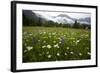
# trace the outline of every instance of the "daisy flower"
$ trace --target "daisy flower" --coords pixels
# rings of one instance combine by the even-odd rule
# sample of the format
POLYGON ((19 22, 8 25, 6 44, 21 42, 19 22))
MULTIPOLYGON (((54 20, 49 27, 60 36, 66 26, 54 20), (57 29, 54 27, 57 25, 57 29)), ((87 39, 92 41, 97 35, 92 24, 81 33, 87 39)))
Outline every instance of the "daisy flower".
POLYGON ((47 45, 47 48, 51 48, 51 45, 47 45))
POLYGON ((46 56, 49 58, 51 58, 51 55, 46 56))
POLYGON ((34 48, 30 46, 28 46, 26 47, 29 52, 30 50, 34 48))
POLYGON ((57 53, 57 56, 60 56, 60 53, 57 53))

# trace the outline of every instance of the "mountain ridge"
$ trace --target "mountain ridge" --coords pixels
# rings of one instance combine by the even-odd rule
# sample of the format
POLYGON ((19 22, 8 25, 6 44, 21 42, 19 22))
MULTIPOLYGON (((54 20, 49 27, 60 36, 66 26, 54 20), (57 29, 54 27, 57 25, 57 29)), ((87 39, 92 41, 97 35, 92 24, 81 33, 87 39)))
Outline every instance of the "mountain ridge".
POLYGON ((33 11, 29 10, 24 10, 24 14, 29 18, 36 20, 37 20, 41 19, 43 23, 44 22, 47 21, 51 21, 59 23, 65 24, 69 23, 67 24, 74 24, 75 20, 76 20, 81 24, 86 24, 90 25, 91 23, 91 18, 90 17, 80 18, 79 19, 73 18, 66 14, 63 14, 63 13, 56 16, 52 16, 47 14, 43 14, 37 13, 33 11))

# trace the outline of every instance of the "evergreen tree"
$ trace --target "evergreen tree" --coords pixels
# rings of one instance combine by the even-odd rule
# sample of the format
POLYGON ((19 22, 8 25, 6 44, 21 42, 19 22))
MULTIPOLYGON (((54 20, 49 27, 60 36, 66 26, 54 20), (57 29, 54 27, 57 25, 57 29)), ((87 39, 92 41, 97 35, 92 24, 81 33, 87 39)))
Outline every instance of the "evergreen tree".
POLYGON ((77 21, 76 19, 74 24, 73 27, 74 28, 80 28, 80 25, 77 21))

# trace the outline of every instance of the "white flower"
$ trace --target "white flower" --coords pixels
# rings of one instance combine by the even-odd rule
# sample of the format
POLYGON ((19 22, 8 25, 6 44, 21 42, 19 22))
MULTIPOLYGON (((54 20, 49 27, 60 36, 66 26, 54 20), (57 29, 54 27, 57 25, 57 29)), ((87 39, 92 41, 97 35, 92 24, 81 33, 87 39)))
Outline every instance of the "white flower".
POLYGON ((28 52, 26 51, 28 50, 24 50, 24 53, 28 52))
POLYGON ((46 34, 46 32, 42 32, 45 34, 46 34))
POLYGON ((47 48, 51 48, 51 45, 47 45, 47 48))
POLYGON ((63 35, 63 33, 60 34, 63 35))
POLYGON ((31 33, 28 35, 32 36, 34 34, 31 33))
POLYGON ((46 54, 49 54, 49 52, 46 52, 46 54))
POLYGON ((80 57, 82 54, 83 53, 79 53, 80 57))
POLYGON ((73 37, 69 38, 69 39, 74 40, 76 38, 71 38, 73 37))
POLYGON ((24 35, 28 33, 26 32, 23 33, 24 35))
POLYGON ((39 33, 42 34, 42 32, 39 33))
POLYGON ((75 41, 78 43, 81 41, 79 40, 75 41))
POLYGON ((44 37, 42 38, 46 38, 48 37, 44 37))
POLYGON ((45 48, 47 46, 42 46, 42 48, 45 48))
POLYGON ((41 41, 39 40, 38 40, 39 42, 41 41))
POLYGON ((29 52, 30 50, 34 48, 33 47, 29 46, 27 47, 26 47, 29 52))
POLYGON ((60 56, 59 52, 58 54, 57 52, 57 56, 60 56))
POLYGON ((56 48, 59 48, 59 45, 57 44, 53 46, 56 48))
POLYGON ((73 42, 75 42, 74 39, 73 42))
POLYGON ((56 41, 53 41, 53 43, 56 43, 56 41))
POLYGON ((59 42, 60 44, 62 43, 60 42, 59 42))
POLYGON ((51 33, 48 34, 51 35, 51 33))
POLYGON ((43 41, 43 43, 46 43, 46 41, 43 41))
POLYGON ((69 48, 70 47, 65 48, 68 50, 69 48))
POLYGON ((89 52, 86 53, 89 55, 91 55, 91 53, 89 52))
POLYGON ((88 37, 88 34, 84 35, 87 37, 88 37))
POLYGON ((65 37, 67 35, 62 35, 65 37))
POLYGON ((90 49, 88 47, 85 49, 90 49))
POLYGON ((64 54, 67 55, 67 53, 64 54))
POLYGON ((42 54, 39 54, 39 56, 42 56, 42 54))
POLYGON ((61 40, 61 38, 57 38, 60 40, 61 40))
POLYGON ((51 55, 48 55, 48 58, 51 58, 51 55))
POLYGON ((53 33, 51 34, 54 35, 57 33, 55 32, 53 33))
POLYGON ((27 46, 26 42, 24 45, 27 46))
POLYGON ((77 40, 76 43, 76 45, 81 41, 79 40, 77 40))
POLYGON ((74 54, 74 52, 69 52, 72 54, 74 54))

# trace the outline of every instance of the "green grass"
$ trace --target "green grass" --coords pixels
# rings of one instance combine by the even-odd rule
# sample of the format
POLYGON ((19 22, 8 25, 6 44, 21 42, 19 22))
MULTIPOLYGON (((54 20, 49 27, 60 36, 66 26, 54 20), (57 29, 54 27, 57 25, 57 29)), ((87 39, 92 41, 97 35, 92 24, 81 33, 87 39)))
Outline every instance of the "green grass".
POLYGON ((23 42, 23 62, 37 62, 52 61, 56 61, 73 60, 83 60, 90 59, 91 57, 91 45, 89 44, 91 44, 90 40, 91 42, 90 34, 91 36, 90 30, 80 29, 65 28, 59 27, 55 28, 57 27, 23 27, 23 36, 22 34, 23 38, 22 40, 23 42))

